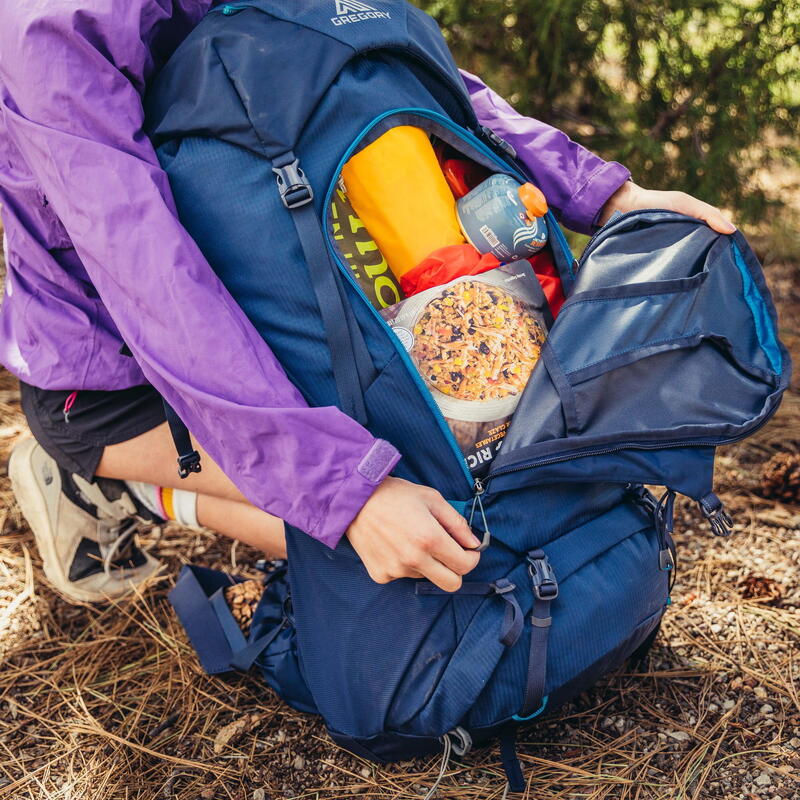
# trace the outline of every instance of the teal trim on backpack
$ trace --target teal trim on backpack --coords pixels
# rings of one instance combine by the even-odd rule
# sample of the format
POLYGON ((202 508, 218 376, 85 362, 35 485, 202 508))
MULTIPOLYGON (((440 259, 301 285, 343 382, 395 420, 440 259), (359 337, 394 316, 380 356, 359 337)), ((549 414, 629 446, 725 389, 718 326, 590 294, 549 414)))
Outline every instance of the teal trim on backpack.
POLYGON ((452 506, 459 514, 465 516, 468 504, 468 501, 447 500, 448 504, 452 506))
POLYGON ((763 299, 748 269, 741 252, 735 241, 731 240, 731 244, 736 265, 742 277, 744 298, 752 314, 759 343, 772 368, 776 375, 780 376, 782 372, 782 356, 773 325, 763 299))
POLYGON ((522 717, 516 714, 512 717, 515 721, 522 722, 528 721, 533 719, 537 717, 542 714, 545 710, 549 699, 549 695, 545 695, 542 701, 541 705, 538 709, 528 716, 522 717))

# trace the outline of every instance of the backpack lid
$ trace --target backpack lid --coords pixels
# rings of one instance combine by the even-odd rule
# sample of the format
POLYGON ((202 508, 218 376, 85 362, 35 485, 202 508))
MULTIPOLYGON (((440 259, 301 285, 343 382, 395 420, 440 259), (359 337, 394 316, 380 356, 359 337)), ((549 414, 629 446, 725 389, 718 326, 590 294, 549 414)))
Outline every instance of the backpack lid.
POLYGON ((468 116, 477 125, 465 86, 435 21, 419 9, 399 0, 376 0, 368 4, 355 0, 298 0, 290 4, 269 0, 227 4, 213 8, 178 49, 150 87, 146 102, 147 130, 156 147, 166 141, 192 135, 219 138, 272 158, 294 148, 306 123, 347 62, 355 57, 390 50, 447 87, 457 98, 468 116))

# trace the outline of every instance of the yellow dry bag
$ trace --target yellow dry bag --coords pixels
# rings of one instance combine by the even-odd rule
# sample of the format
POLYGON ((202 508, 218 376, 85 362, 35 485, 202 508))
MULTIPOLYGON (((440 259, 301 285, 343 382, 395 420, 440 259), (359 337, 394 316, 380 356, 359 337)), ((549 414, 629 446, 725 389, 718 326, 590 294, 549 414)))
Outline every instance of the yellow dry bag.
POLYGON ((456 214, 454 197, 445 179, 428 136, 420 128, 401 126, 392 129, 349 159, 342 173, 348 197, 355 211, 384 255, 393 274, 398 279, 438 248, 465 242, 456 214))

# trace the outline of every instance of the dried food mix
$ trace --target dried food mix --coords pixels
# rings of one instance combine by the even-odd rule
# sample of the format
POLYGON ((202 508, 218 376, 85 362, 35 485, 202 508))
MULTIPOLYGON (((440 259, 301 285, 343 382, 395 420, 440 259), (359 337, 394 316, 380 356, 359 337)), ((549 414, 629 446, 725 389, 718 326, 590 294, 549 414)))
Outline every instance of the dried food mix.
POLYGON ((446 284, 423 291, 380 312, 407 351, 438 405, 457 441, 471 470, 476 476, 484 474, 500 447, 519 399, 538 360, 552 319, 544 293, 530 263, 524 259, 477 275, 462 276, 446 284))
POLYGON ((545 336, 542 326, 521 299, 499 287, 477 280, 456 281, 430 302, 414 327, 414 343, 411 354, 421 373, 428 383, 442 393, 461 400, 474 401, 497 399, 520 393, 526 384, 531 370, 538 359, 545 336))

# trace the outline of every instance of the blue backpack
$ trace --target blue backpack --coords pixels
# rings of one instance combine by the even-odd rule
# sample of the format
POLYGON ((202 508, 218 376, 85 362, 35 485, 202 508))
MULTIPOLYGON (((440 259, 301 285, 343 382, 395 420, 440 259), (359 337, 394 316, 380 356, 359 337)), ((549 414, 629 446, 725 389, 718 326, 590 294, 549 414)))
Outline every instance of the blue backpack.
POLYGON ((717 534, 728 534, 731 524, 711 486, 715 448, 753 433, 772 416, 789 381, 790 361, 776 334, 776 315, 759 263, 741 234, 719 235, 697 220, 658 209, 619 215, 599 230, 576 261, 552 213, 546 215, 550 247, 567 297, 522 395, 501 449, 484 479, 473 477, 443 416, 400 342, 362 292, 331 237, 330 204, 346 159, 396 125, 417 125, 489 171, 536 182, 504 141, 478 123, 467 93, 437 26, 426 14, 400 0, 252 0, 214 8, 175 52, 148 96, 148 130, 172 185, 182 222, 311 406, 336 405, 403 453, 395 475, 434 488, 467 516, 487 547, 460 591, 449 594, 422 580, 375 584, 345 538, 334 551, 291 526, 287 528, 288 564, 271 571, 246 641, 221 597, 231 578, 199 567, 183 570, 171 599, 206 669, 212 673, 258 664, 267 683, 294 708, 322 715, 335 742, 378 762, 468 747, 500 736, 511 790, 523 787, 513 745, 515 728, 567 700, 650 645, 668 602, 674 563, 672 512, 676 491, 696 500, 717 534), (658 501, 643 484, 668 487, 658 501))

